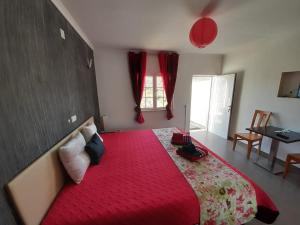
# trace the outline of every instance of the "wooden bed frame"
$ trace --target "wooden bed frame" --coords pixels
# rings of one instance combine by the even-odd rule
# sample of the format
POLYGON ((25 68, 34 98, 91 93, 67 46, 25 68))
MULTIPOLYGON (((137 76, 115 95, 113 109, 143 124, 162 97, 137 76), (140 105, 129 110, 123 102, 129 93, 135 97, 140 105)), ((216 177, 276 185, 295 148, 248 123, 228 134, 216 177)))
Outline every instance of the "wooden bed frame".
POLYGON ((43 219, 52 203, 55 199, 57 195, 64 185, 66 178, 66 173, 58 157, 58 149, 67 142, 70 138, 76 134, 85 126, 93 122, 95 118, 91 117, 71 133, 64 138, 43 155, 36 160, 13 179, 5 186, 22 221, 26 225, 39 225, 43 219))

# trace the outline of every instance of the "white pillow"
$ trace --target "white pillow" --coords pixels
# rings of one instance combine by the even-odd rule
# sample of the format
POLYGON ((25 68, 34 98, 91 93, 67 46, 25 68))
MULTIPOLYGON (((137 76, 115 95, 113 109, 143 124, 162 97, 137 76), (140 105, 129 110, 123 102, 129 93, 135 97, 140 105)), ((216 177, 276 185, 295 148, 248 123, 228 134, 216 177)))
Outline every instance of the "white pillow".
POLYGON ((67 172, 74 182, 78 184, 81 182, 84 176, 86 171, 90 164, 90 159, 88 155, 85 151, 85 147, 86 143, 81 133, 78 133, 73 137, 64 145, 60 147, 59 152, 59 156, 67 172))
MULTIPOLYGON (((91 124, 87 126, 84 126, 81 131, 81 132, 84 137, 86 142, 88 143, 91 139, 96 132, 97 134, 97 128, 94 123, 91 124)), ((98 134, 98 135, 102 142, 103 142, 103 141, 102 137, 98 134)))

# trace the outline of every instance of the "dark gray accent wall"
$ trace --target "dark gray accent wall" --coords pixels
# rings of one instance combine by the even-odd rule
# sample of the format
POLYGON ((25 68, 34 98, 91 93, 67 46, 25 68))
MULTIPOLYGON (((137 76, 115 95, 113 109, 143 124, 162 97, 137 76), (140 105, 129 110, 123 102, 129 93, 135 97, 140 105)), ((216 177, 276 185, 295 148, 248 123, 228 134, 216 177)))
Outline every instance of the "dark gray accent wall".
POLYGON ((50 0, 0 0, 0 7, 0 142, 0 225, 13 225, 17 224, 14 214, 7 199, 7 195, 3 186, 33 161, 44 153, 60 140, 91 116, 95 116, 98 123, 99 112, 94 65, 90 70, 87 66, 87 59, 93 56, 93 52, 56 8, 50 0), (78 120, 74 123, 68 123, 68 119, 76 113, 78 120), (60 27, 65 31, 66 41, 60 37, 60 27))

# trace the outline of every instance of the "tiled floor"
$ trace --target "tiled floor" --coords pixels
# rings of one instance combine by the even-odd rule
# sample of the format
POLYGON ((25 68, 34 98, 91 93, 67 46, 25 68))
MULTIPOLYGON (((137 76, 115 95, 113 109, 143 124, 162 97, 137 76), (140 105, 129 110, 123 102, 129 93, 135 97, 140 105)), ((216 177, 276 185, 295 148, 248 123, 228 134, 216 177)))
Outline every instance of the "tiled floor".
POLYGON ((206 129, 205 126, 203 126, 195 122, 191 121, 190 122, 190 130, 199 130, 206 129))
MULTIPOLYGON (((291 171, 286 179, 282 179, 282 175, 274 175, 254 164, 252 160, 246 160, 246 146, 243 144, 237 144, 235 153, 232 150, 232 142, 210 133, 203 131, 192 131, 191 135, 234 166, 247 175, 264 189, 264 190, 273 200, 280 212, 280 214, 274 224, 279 225, 300 225, 300 171, 291 171)), ((253 221, 248 224, 252 225, 258 225, 265 224, 254 219, 253 221)), ((254 159, 255 153, 252 154, 254 159)))

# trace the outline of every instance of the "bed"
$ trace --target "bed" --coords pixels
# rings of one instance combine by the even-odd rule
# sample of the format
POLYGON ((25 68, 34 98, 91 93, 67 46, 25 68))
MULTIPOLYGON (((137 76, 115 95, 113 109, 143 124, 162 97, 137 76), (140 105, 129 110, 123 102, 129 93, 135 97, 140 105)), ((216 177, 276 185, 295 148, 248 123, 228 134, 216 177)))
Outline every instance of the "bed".
MULTIPOLYGON (((68 137, 35 162, 8 184, 8 190, 25 225, 114 225, 165 225, 170 224, 174 225, 219 224, 241 224, 247 222, 255 217, 266 223, 274 222, 279 213, 275 205, 263 190, 250 179, 227 163, 221 158, 209 150, 210 160, 191 164, 198 168, 197 163, 203 165, 213 164, 227 175, 235 176, 238 184, 242 183, 241 191, 235 190, 236 193, 246 192, 241 196, 233 195, 234 191, 230 191, 231 199, 223 199, 228 208, 228 203, 234 210, 228 212, 223 208, 215 208, 216 212, 212 212, 210 205, 218 204, 221 200, 209 203, 209 198, 205 203, 202 199, 207 199, 207 195, 201 196, 200 190, 210 189, 215 190, 211 186, 199 185, 195 171, 191 170, 190 164, 174 154, 174 147, 170 143, 170 136, 177 128, 169 128, 154 130, 131 131, 103 134, 106 151, 99 165, 90 167, 82 183, 77 185, 67 179, 55 154, 58 148, 68 137), (243 204, 247 200, 247 210, 237 207, 238 201, 243 204), (52 160, 47 163, 49 167, 40 168, 50 156, 52 160), (53 174, 45 179, 46 174, 53 174), (211 219, 206 216, 215 215, 211 219), (46 171, 55 169, 56 172, 46 171), (222 222, 222 217, 227 218, 222 222), (28 204, 32 206, 28 210, 28 204), (233 213, 238 212, 238 216, 233 213)), ((73 132, 79 132, 81 127, 94 119, 91 118, 73 132)), ((229 185, 223 192, 218 191, 219 195, 229 192, 229 185)), ((225 178, 214 186, 223 185, 225 178)), ((201 168, 202 173, 206 169, 201 168)), ((201 143, 196 143, 204 147, 201 143)))

